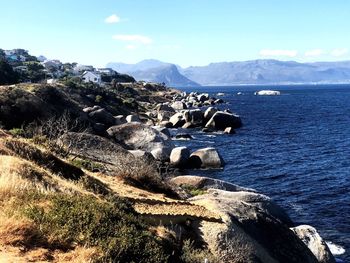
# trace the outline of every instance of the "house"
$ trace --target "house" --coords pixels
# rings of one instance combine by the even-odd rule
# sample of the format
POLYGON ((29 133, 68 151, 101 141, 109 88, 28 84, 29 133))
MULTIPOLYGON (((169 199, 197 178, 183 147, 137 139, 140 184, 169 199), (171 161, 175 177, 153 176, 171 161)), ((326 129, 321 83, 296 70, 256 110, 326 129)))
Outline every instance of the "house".
POLYGON ((93 71, 96 69, 93 66, 89 65, 84 65, 78 64, 73 68, 73 72, 78 75, 82 73, 82 72, 89 71, 93 71))
POLYGON ((57 70, 61 68, 62 67, 62 63, 58 60, 47 60, 41 63, 46 69, 53 70, 51 69, 57 70))
POLYGON ((90 71, 86 71, 82 74, 81 78, 82 76, 82 81, 86 83, 92 82, 93 83, 101 84, 101 75, 99 73, 90 71))
POLYGON ((104 74, 108 76, 112 76, 116 73, 113 69, 109 68, 98 68, 97 71, 102 74, 104 74))

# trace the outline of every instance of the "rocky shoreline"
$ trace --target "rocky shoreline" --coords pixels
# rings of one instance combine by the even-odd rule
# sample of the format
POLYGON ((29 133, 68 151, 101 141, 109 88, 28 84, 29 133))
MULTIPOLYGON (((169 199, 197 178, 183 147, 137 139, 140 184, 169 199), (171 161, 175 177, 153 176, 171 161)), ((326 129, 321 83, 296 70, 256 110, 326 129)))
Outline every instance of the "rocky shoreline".
MULTIPOLYGON (((128 165, 141 159, 139 170, 143 162, 179 169, 220 168, 224 166, 224 161, 215 148, 209 147, 197 150, 191 153, 187 147, 175 147, 168 128, 200 129, 204 132, 220 131, 231 135, 243 125, 240 117, 228 110, 222 111, 214 106, 225 102, 221 99, 212 98, 207 94, 192 93, 188 94, 155 86, 144 87, 135 85, 131 90, 126 87, 118 87, 125 93, 130 92, 134 98, 137 91, 139 101, 132 101, 128 98, 118 98, 118 105, 111 104, 108 100, 115 101, 115 93, 92 93, 100 90, 84 88, 78 94, 65 87, 42 86, 8 86, 1 91, 0 101, 2 106, 0 113, 1 124, 8 130, 17 126, 12 116, 19 116, 18 124, 29 123, 33 114, 38 120, 50 117, 51 111, 56 113, 68 108, 73 118, 87 124, 92 130, 69 130, 60 135, 55 146, 69 149, 69 154, 81 160, 87 160, 97 164, 90 170, 108 176, 120 171, 119 163, 121 159, 130 159, 128 165), (30 111, 29 118, 19 114, 30 111), (123 108, 115 110, 120 103, 122 101, 123 108), (126 113, 116 115, 122 111, 126 113)), ((296 226, 285 211, 268 197, 253 190, 219 180, 205 177, 186 175, 175 175, 167 177, 167 173, 162 172, 163 180, 172 186, 178 198, 161 197, 159 201, 152 193, 143 192, 139 197, 129 197, 129 192, 123 194, 135 202, 134 206, 136 211, 154 225, 160 224, 168 229, 173 229, 177 238, 182 239, 183 232, 196 237, 195 241, 205 245, 221 262, 260 262, 307 263, 311 262, 334 263, 335 260, 325 242, 312 226, 296 226)), ((9 137, 5 131, 2 154, 9 152, 13 155, 28 159, 28 153, 24 154, 13 146, 16 140, 9 137)), ((106 186, 109 177, 102 177, 106 186)), ((181 134, 181 137, 190 138, 189 134, 181 134)), ((45 168, 54 171, 53 165, 45 168)), ((78 170, 78 177, 85 173, 78 170)), ((22 149, 29 149, 23 143, 22 149)))

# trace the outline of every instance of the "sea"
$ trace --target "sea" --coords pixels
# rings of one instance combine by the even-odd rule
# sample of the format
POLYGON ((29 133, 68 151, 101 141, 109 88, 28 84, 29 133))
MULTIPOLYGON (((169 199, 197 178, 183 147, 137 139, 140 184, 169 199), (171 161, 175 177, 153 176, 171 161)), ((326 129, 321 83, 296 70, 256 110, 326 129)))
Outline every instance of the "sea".
POLYGON ((271 197, 286 210, 296 225, 306 224, 314 226, 327 243, 339 262, 350 262, 350 85, 299 85, 277 86, 266 86, 198 87, 180 89, 188 93, 194 91, 202 93, 208 93, 212 96, 223 99, 225 103, 217 107, 221 109, 228 109, 241 116, 243 127, 237 130, 235 135, 227 135, 220 133, 203 133, 200 129, 188 130, 172 130, 173 133, 189 133, 193 136, 192 140, 184 141, 178 140, 174 142, 179 146, 186 146, 193 150, 205 147, 215 147, 219 152, 226 163, 224 169, 184 171, 185 173, 206 176, 223 180, 246 187, 253 188, 271 197), (278 96, 259 96, 253 94, 260 90, 277 90, 282 93, 278 96), (225 93, 219 97, 217 93, 225 93))

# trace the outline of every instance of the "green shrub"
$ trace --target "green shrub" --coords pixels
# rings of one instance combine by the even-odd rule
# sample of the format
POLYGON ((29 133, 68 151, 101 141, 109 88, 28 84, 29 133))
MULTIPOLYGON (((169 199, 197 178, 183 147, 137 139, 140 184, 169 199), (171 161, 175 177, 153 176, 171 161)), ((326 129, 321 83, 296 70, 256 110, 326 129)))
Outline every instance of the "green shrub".
POLYGON ((70 161, 73 165, 79 168, 83 168, 85 169, 93 172, 103 170, 103 166, 100 164, 89 160, 76 158, 70 161))
POLYGON ((218 258, 211 253, 208 249, 199 249, 194 247, 194 243, 189 240, 185 240, 183 244, 182 251, 181 261, 184 263, 204 263, 206 258, 208 263, 218 263, 220 262, 218 258))
POLYGON ((95 101, 96 103, 100 103, 102 101, 103 97, 100 95, 96 95, 95 97, 95 101))
POLYGON ((106 202, 99 201, 93 197, 68 196, 60 194, 52 195, 52 203, 50 208, 47 212, 42 208, 38 206, 31 206, 25 210, 25 214, 36 223, 46 237, 47 235, 52 242, 69 246, 69 244, 76 244, 84 246, 96 246, 100 248, 103 254, 102 258, 95 259, 100 262, 167 262, 169 257, 165 252, 167 248, 164 248, 162 241, 151 234, 147 229, 145 224, 139 219, 129 203, 124 200, 115 198, 106 202))
POLYGON ((196 196, 206 194, 207 192, 207 191, 203 189, 199 189, 191 185, 184 184, 180 186, 182 187, 181 188, 186 191, 186 192, 192 196, 196 196))
POLYGON ((21 137, 25 137, 26 135, 26 133, 24 129, 22 128, 14 128, 8 131, 14 136, 21 137))

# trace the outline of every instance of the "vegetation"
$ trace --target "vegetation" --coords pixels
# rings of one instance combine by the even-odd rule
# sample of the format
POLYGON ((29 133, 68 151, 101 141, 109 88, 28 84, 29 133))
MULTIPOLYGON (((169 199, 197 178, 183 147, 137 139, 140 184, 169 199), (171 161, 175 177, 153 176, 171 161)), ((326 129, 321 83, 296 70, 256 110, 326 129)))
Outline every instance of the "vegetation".
POLYGON ((186 192, 192 196, 196 196, 206 194, 207 191, 203 189, 199 189, 191 185, 190 185, 185 184, 181 185, 181 188, 186 191, 186 192))
POLYGON ((0 85, 13 84, 18 83, 19 79, 19 78, 18 74, 14 71, 12 67, 4 58, 0 56, 0 85))

